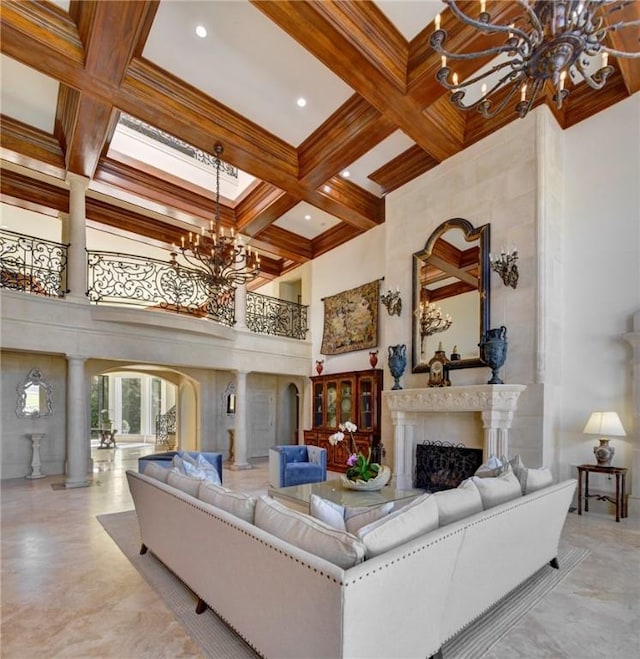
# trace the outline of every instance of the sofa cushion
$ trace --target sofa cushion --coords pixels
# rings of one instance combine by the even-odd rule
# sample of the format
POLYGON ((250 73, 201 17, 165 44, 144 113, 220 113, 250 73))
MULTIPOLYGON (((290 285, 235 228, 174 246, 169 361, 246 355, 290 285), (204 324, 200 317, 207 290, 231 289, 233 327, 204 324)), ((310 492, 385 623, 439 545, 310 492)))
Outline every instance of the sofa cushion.
POLYGON ((246 521, 253 524, 256 504, 256 498, 239 491, 234 491, 207 480, 202 480, 200 486, 198 496, 204 502, 209 503, 246 521))
POLYGON ((481 478, 474 476, 472 478, 480 493, 484 510, 493 507, 510 500, 520 497, 522 494, 520 483, 510 468, 508 471, 497 477, 493 478, 481 478))
POLYGON ((179 472, 179 473, 186 474, 186 470, 184 465, 184 461, 182 457, 177 454, 173 456, 170 466, 170 469, 172 469, 179 472))
POLYGON ((181 490, 192 496, 197 497, 198 495, 201 479, 195 478, 179 472, 176 468, 171 468, 167 477, 166 483, 171 486, 181 490))
POLYGON ((394 508, 394 502, 388 502, 372 507, 346 507, 344 513, 346 530, 355 535, 361 528, 370 524, 390 514, 394 508))
POLYGON ((147 462, 144 467, 143 473, 147 476, 149 476, 161 481, 161 482, 166 483, 169 472, 170 474, 170 469, 167 468, 153 462, 147 462))
POLYGON ((521 490, 523 495, 531 493, 548 486, 553 483, 553 476, 549 469, 544 467, 537 469, 526 468, 519 455, 516 455, 511 461, 513 471, 521 486, 521 490))
POLYGON ((367 558, 378 555, 392 548, 428 532, 438 528, 438 510, 435 500, 431 494, 422 494, 402 508, 358 530, 357 536, 365 545, 367 558))
POLYGON ((456 488, 437 492, 433 494, 435 500, 437 505, 439 517, 439 525, 442 526, 453 523, 483 510, 483 505, 480 493, 476 485, 471 478, 465 480, 456 488))
POLYGON ((345 511, 342 505, 329 501, 315 494, 310 494, 309 511, 311 516, 320 520, 338 530, 345 531, 346 529, 344 516, 345 511))
POLYGON ((255 525, 283 540, 308 552, 318 556, 345 569, 363 561, 365 553, 364 546, 356 537, 344 531, 340 531, 321 521, 310 516, 288 508, 284 505, 268 496, 264 495, 257 500, 255 515, 255 525))

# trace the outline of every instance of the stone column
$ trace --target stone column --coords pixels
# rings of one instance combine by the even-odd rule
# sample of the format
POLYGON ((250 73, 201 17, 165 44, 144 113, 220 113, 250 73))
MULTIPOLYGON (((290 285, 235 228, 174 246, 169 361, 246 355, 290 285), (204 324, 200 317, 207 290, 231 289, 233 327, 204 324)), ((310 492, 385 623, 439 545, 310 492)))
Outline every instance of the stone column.
POLYGON ((89 183, 89 179, 69 172, 66 180, 70 187, 69 211, 68 226, 63 229, 63 233, 70 244, 68 253, 67 276, 67 287, 70 292, 67 298, 80 302, 87 302, 86 292, 87 288, 86 224, 86 193, 89 183))
POLYGON ((236 402, 235 425, 235 441, 234 446, 235 450, 234 463, 229 467, 233 470, 243 470, 252 468, 247 459, 247 400, 246 385, 247 371, 236 371, 236 402))
POLYGON ((246 320, 246 306, 247 292, 246 285, 240 285, 236 288, 235 295, 235 328, 243 330, 247 329, 246 320))
POLYGON ((70 488, 84 487, 90 485, 87 474, 90 441, 86 426, 86 394, 84 364, 86 358, 67 355, 67 394, 66 409, 67 423, 66 462, 66 474, 65 487, 70 488))
POLYGON ((407 422, 406 413, 402 411, 392 411, 391 414, 394 431, 394 471, 393 476, 396 489, 413 489, 413 425, 407 422))
POLYGON ((502 456, 509 456, 508 447, 508 430, 511 426, 513 417, 513 410, 502 410, 492 409, 482 411, 481 416, 484 430, 483 455, 483 461, 486 461, 490 456, 494 455, 499 458, 502 456))

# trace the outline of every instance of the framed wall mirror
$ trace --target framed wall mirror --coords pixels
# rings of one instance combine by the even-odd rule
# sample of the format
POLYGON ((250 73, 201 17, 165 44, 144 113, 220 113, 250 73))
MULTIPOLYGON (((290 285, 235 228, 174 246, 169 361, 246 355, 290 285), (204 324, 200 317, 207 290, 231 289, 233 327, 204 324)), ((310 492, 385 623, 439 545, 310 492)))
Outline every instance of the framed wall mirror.
POLYGON ((38 369, 32 369, 23 382, 17 385, 17 402, 16 413, 18 417, 34 418, 53 415, 52 386, 38 369))
POLYGON ((436 228, 427 241, 423 249, 413 254, 413 329, 412 372, 428 372, 430 360, 438 350, 443 350, 450 361, 450 369, 458 369, 482 366, 478 344, 489 326, 490 319, 489 288, 489 258, 490 228, 488 223, 476 229, 467 219, 455 218, 446 221, 436 228))

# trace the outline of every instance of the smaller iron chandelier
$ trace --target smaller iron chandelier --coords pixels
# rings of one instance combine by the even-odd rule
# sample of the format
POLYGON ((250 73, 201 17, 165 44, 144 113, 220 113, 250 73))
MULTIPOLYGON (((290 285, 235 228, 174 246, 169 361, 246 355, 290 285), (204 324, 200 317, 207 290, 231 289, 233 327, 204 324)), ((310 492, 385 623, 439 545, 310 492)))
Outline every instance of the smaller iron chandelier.
MULTIPOLYGON (((260 256, 248 246, 243 245, 232 227, 228 233, 222 228, 220 213, 220 171, 222 163, 220 157, 223 152, 223 146, 217 142, 214 147, 216 175, 215 221, 211 221, 209 229, 201 228, 201 232, 189 232, 187 236, 181 236, 180 252, 187 262, 203 272, 207 284, 213 288, 226 291, 254 280, 260 273, 260 256)), ((174 264, 178 248, 173 244, 171 255, 174 264)))
POLYGON ((504 36, 504 42, 500 45, 471 53, 453 53, 444 48, 448 33, 440 27, 440 14, 435 18, 435 30, 430 39, 431 47, 441 55, 441 66, 436 75, 439 82, 452 93, 451 100, 461 110, 477 109, 485 118, 492 118, 501 112, 519 92, 520 98, 514 108, 521 119, 529 112, 548 80, 556 90, 552 98, 559 110, 569 94, 567 75, 575 85, 582 79, 594 90, 603 89, 608 77, 614 70, 608 63, 608 56, 633 58, 640 57, 640 52, 623 52, 609 47, 605 43, 610 33, 626 28, 640 26, 640 20, 615 21, 615 13, 631 4, 633 0, 516 0, 521 12, 510 25, 492 24, 490 13, 486 11, 486 0, 480 0, 480 12, 476 20, 459 8, 457 0, 443 0, 459 20, 485 34, 504 36), (458 77, 447 65, 447 60, 467 60, 505 55, 509 58, 460 83, 458 77), (483 80, 480 97, 475 102, 465 103, 465 89, 483 80), (600 67, 594 72, 589 72, 596 55, 600 57, 600 67))
POLYGON ((400 316, 402 308, 402 301, 399 287, 394 291, 390 289, 385 293, 380 295, 380 298, 388 313, 391 316, 395 315, 400 316))
POLYGON ((434 334, 448 330, 451 326, 453 321, 449 314, 443 316, 441 309, 430 303, 420 302, 419 311, 420 332, 421 337, 430 336, 434 334))

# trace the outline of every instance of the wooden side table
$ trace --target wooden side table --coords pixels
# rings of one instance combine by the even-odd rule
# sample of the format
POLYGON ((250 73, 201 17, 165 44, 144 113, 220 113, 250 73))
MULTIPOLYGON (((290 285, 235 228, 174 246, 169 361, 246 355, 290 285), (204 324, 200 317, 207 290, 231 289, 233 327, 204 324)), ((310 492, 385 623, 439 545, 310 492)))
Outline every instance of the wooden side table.
POLYGON ((582 499, 583 495, 582 480, 583 473, 585 482, 584 493, 584 511, 588 512, 589 499, 594 497, 598 500, 606 500, 615 504, 616 508, 616 522, 619 522, 621 518, 626 518, 627 514, 626 479, 627 468, 623 468, 610 466, 605 467, 589 464, 577 465, 578 475, 578 514, 582 515, 582 499), (589 494, 589 472, 615 475, 616 481, 615 500, 606 495, 594 494, 589 494))

